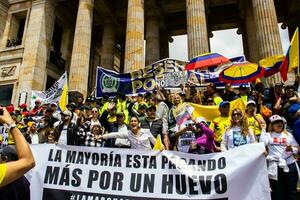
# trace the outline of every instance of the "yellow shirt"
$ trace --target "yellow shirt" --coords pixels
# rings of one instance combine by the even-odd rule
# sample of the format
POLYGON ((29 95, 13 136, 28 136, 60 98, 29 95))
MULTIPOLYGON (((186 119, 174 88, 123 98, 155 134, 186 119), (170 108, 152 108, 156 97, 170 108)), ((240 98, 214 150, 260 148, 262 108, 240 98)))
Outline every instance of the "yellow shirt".
POLYGON ((222 117, 220 116, 216 118, 210 123, 210 127, 209 128, 214 131, 214 135, 215 141, 221 142, 222 140, 222 138, 226 130, 230 125, 230 117, 222 117))
POLYGON ((217 96, 216 95, 213 99, 213 100, 215 104, 215 105, 219 105, 223 100, 221 97, 217 96))
MULTIPOLYGON (((262 130, 259 123, 255 120, 254 116, 249 118, 248 116, 248 119, 249 129, 250 127, 255 135, 259 135, 261 134, 261 130, 262 130)), ((259 114, 256 114, 256 116, 259 120, 263 121, 263 117, 259 114)))
POLYGON ((7 168, 6 164, 0 164, 0 184, 1 184, 6 174, 7 168))

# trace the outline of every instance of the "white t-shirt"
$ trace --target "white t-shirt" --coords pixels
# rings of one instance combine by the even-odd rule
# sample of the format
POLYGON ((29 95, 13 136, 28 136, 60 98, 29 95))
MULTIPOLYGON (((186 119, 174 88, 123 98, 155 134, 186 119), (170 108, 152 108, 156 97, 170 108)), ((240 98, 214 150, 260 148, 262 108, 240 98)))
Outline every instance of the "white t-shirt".
MULTIPOLYGON (((115 143, 116 146, 121 147, 123 146, 130 147, 130 141, 126 138, 116 138, 115 143)), ((118 126, 118 132, 121 132, 126 134, 128 131, 127 127, 125 124, 121 126, 118 126)))
POLYGON ((67 145, 67 131, 68 125, 64 125, 59 138, 58 143, 61 144, 67 145))
POLYGON ((31 142, 31 144, 39 144, 39 138, 37 133, 33 133, 35 134, 30 134, 31 142))
POLYGON ((264 143, 268 148, 269 156, 276 160, 281 159, 279 158, 285 159, 287 164, 291 164, 291 163, 295 162, 295 157, 294 159, 293 153, 297 155, 298 151, 297 147, 299 147, 299 145, 294 138, 292 134, 288 133, 278 133, 274 132, 270 133, 263 132, 260 138, 260 142, 264 142, 264 143), (291 145, 293 149, 293 152, 288 151, 290 152, 285 151, 287 145, 291 145))
POLYGON ((223 151, 235 148, 239 146, 256 142, 255 137, 253 133, 252 129, 249 128, 249 131, 247 135, 245 137, 241 132, 241 128, 236 126, 233 127, 227 130, 223 136, 223 138, 221 144, 221 151, 223 151))
POLYGON ((149 129, 141 129, 139 135, 135 135, 131 130, 129 130, 126 132, 114 132, 103 135, 103 139, 116 138, 128 138, 131 144, 131 148, 134 149, 138 149, 151 150, 152 148, 150 143, 152 143, 154 145, 156 140, 152 134, 149 129))

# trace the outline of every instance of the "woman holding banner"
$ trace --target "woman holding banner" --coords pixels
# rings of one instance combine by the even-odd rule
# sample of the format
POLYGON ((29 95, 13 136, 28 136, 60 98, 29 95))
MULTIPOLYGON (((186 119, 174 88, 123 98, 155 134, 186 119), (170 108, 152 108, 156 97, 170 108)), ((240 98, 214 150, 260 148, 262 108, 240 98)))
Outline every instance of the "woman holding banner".
POLYGON ((229 128, 228 128, 223 136, 223 138, 221 144, 221 151, 224 151, 235 148, 239 146, 251 143, 255 143, 256 141, 255 137, 253 133, 252 129, 249 128, 247 118, 242 112, 240 109, 237 108, 232 111, 231 118, 231 124, 229 128))
POLYGON ((272 191, 271 195, 273 200, 284 200, 286 199, 291 200, 297 200, 297 182, 299 177, 297 170, 297 164, 294 155, 298 154, 299 146, 292 134, 288 133, 285 128, 284 119, 278 115, 274 115, 270 117, 269 131, 267 134, 264 130, 259 141, 264 143, 267 147, 268 151, 267 162, 268 160, 268 170, 270 182, 271 187, 272 191))
POLYGON ((114 132, 106 134, 100 137, 104 139, 115 138, 128 138, 131 144, 131 148, 134 149, 152 150, 151 144, 154 145, 156 141, 156 140, 152 134, 149 129, 144 129, 140 128, 140 122, 138 118, 134 116, 135 117, 131 117, 130 122, 130 128, 128 131, 124 132, 114 132))
POLYGON ((24 137, 20 131, 16 126, 16 125, 8 112, 5 108, 0 108, 3 112, 3 115, 0 116, 0 121, 8 126, 15 141, 17 154, 19 159, 16 161, 5 163, 0 164, 0 187, 4 186, 20 178, 21 177, 28 171, 35 166, 35 162, 31 151, 29 146, 24 137))

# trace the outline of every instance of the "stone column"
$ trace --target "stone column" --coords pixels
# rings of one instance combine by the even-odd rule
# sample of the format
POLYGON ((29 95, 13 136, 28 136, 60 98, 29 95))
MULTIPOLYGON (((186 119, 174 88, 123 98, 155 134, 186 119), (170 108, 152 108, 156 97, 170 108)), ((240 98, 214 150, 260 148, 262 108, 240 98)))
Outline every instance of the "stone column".
POLYGON ((246 13, 245 14, 245 34, 244 33, 243 38, 245 35, 246 42, 246 44, 248 48, 248 56, 247 60, 251 61, 252 62, 256 62, 256 64, 259 60, 258 52, 258 48, 256 40, 256 36, 257 32, 255 27, 254 16, 253 12, 252 5, 251 1, 245 1, 244 9, 246 13))
POLYGON ((8 11, 8 7, 9 5, 7 1, 8 0, 2 0, 0 3, 0 41, 1 41, 5 27, 7 18, 8 11))
POLYGON ((79 0, 79 4, 76 22, 75 34, 74 39, 72 54, 70 68, 70 74, 69 87, 70 91, 75 91, 81 93, 85 98, 87 95, 88 81, 90 58, 91 39, 92 31, 92 27, 94 4, 94 0, 79 0))
POLYGON ((190 59, 200 54, 205 53, 209 51, 209 47, 208 43, 209 43, 207 32, 206 18, 205 11, 205 5, 204 0, 186 0, 187 25, 188 48, 188 55, 189 59, 190 59))
POLYGON ((128 0, 127 20, 126 37, 125 52, 124 73, 138 70, 144 67, 144 0, 128 0))
POLYGON ((145 64, 148 65, 159 60, 160 56, 159 39, 159 20, 158 13, 152 8, 148 10, 147 9, 146 22, 146 59, 145 64))
MULTIPOLYGON (((254 21, 256 25, 255 27, 256 31, 256 36, 258 47, 258 58, 261 59, 274 55, 283 53, 280 36, 278 27, 277 22, 278 24, 276 13, 274 2, 273 0, 252 0, 254 17, 254 21)), ((280 75, 277 73, 274 77, 274 82, 281 81, 280 75)))
POLYGON ((169 37, 167 36, 163 37, 161 37, 160 40, 160 59, 168 58, 169 56, 169 37))
POLYGON ((115 30, 114 25, 112 20, 109 19, 104 22, 104 24, 103 33, 101 49, 101 67, 106 67, 104 68, 112 69, 114 64, 114 57, 115 39, 115 30))
POLYGON ((24 51, 23 58, 20 70, 20 74, 18 82, 17 95, 21 92, 28 92, 29 96, 31 90, 45 90, 47 72, 46 71, 46 67, 48 58, 48 54, 51 42, 51 35, 53 30, 54 14, 55 6, 52 0, 33 0, 31 10, 29 18, 28 28, 26 32, 25 43, 25 47, 24 51))

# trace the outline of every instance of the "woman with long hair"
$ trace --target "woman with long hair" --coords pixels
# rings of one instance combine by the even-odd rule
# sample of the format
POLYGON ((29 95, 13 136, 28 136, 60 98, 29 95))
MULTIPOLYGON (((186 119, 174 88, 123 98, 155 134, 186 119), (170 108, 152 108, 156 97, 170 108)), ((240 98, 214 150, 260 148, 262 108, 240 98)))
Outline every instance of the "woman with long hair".
POLYGON ((59 134, 57 130, 53 128, 50 128, 46 130, 45 135, 46 139, 46 143, 51 144, 55 144, 57 143, 59 138, 59 134))
POLYGON ((131 148, 134 149, 139 149, 150 150, 152 149, 151 144, 154 145, 156 141, 156 140, 152 134, 149 129, 142 129, 140 126, 140 122, 138 118, 134 116, 130 118, 129 129, 127 132, 111 132, 113 133, 104 134, 104 135, 100 137, 104 139, 115 138, 128 138, 131 144, 131 148))
POLYGON ((270 123, 267 134, 264 130, 261 136, 260 141, 266 145, 268 152, 267 160, 268 164, 268 168, 270 183, 272 191, 271 195, 273 200, 284 200, 286 199, 291 200, 297 200, 297 187, 298 175, 295 156, 299 151, 299 146, 292 134, 286 131, 285 123, 283 118, 278 115, 274 115, 270 117, 270 123))
POLYGON ((239 146, 256 142, 252 129, 249 128, 247 118, 240 109, 237 108, 232 111, 231 118, 231 124, 229 128, 228 128, 223 136, 223 138, 221 144, 221 151, 223 151, 235 148, 239 146))

